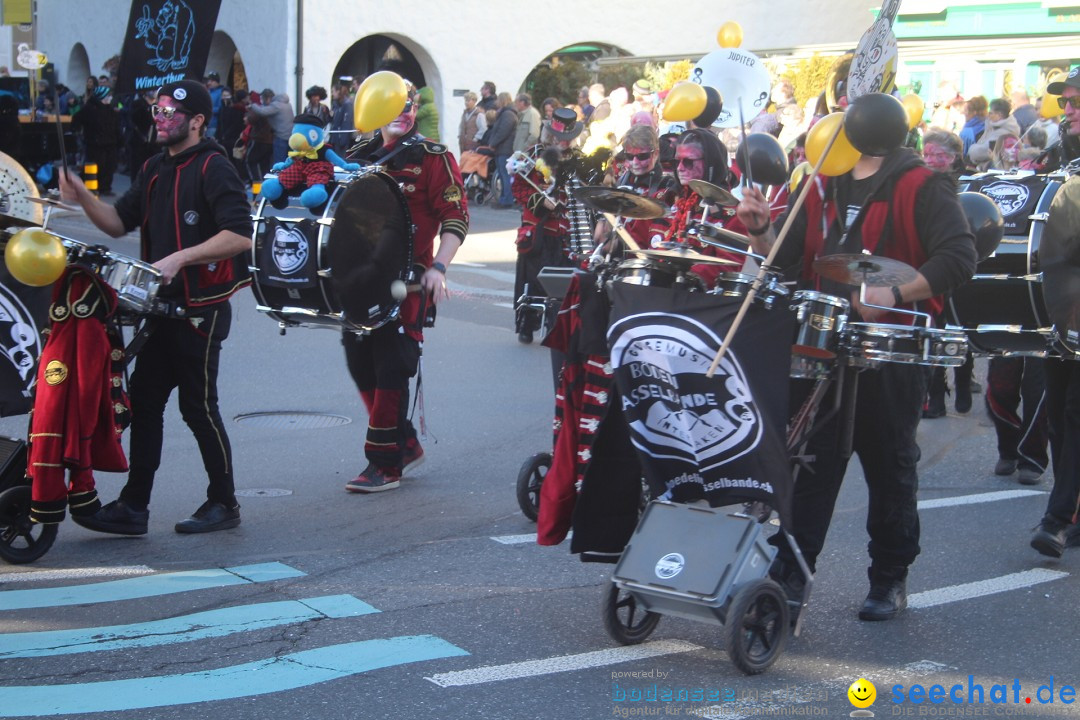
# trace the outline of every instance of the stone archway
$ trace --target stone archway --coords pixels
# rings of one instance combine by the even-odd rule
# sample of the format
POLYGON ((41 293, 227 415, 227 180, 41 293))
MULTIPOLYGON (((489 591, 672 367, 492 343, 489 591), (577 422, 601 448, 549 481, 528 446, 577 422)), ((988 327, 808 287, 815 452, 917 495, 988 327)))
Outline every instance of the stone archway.
POLYGON ((217 71, 223 85, 232 89, 248 89, 248 81, 243 61, 235 43, 229 34, 220 30, 215 30, 211 43, 204 74, 217 71))
POLYGON ((76 94, 82 94, 87 80, 91 75, 90 64, 85 46, 81 43, 76 43, 70 51, 65 75, 63 82, 76 94))
POLYGON ((388 35, 370 35, 357 41, 344 52, 335 67, 333 79, 349 76, 360 82, 369 75, 380 70, 391 70, 410 80, 419 88, 428 84, 421 60, 409 47, 410 43, 403 39, 388 35))

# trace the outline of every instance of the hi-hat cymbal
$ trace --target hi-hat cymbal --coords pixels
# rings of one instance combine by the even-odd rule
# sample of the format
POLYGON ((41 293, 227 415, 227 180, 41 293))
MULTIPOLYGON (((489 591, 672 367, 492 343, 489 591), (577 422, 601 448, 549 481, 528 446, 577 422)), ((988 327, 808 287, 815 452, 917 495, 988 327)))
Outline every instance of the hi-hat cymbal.
POLYGON ((1074 353, 1080 352, 1080 176, 1069 179, 1058 191, 1051 204, 1038 253, 1039 268, 1043 274, 1042 291, 1047 311, 1061 341, 1074 353))
POLYGON ((724 207, 735 207, 739 204, 739 200, 727 190, 703 180, 691 180, 688 184, 691 189, 702 198, 710 203, 724 207))
POLYGON ((75 212, 79 212, 81 208, 67 204, 52 198, 43 198, 39 197, 25 196, 25 199, 36 204, 75 212))
POLYGON ((696 225, 700 235, 713 237, 718 236, 739 242, 745 245, 750 245, 750 238, 746 235, 730 230, 719 225, 709 222, 702 222, 696 225))
POLYGON ((881 256, 862 254, 837 254, 818 258, 813 264, 814 271, 824 277, 839 283, 855 286, 863 284, 872 287, 884 287, 904 285, 918 278, 918 271, 906 263, 881 256))
POLYGON ((732 265, 740 264, 732 260, 701 254, 684 246, 678 245, 667 249, 647 249, 635 251, 639 256, 678 263, 684 263, 688 267, 692 265, 702 263, 732 265))
POLYGON ((581 187, 574 191, 575 196, 585 204, 598 211, 634 219, 652 219, 662 217, 666 211, 665 206, 654 200, 648 199, 628 190, 595 186, 581 187))

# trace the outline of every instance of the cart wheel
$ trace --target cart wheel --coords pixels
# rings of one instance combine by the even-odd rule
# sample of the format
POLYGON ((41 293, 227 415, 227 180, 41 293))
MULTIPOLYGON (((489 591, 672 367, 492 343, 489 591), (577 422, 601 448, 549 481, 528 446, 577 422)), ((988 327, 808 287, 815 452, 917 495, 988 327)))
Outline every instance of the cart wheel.
POLYGON ((516 491, 519 506, 524 515, 530 520, 537 521, 540 502, 540 490, 545 477, 551 465, 552 457, 550 453, 542 452, 530 457, 523 465, 517 478, 516 491))
POLYGON ((0 494, 0 557, 12 564, 21 564, 33 562, 42 556, 50 549, 57 535, 57 524, 45 525, 34 523, 30 520, 31 488, 29 485, 20 485, 9 489, 0 494))
POLYGON ((622 590, 613 581, 604 590, 602 600, 602 616, 605 629, 614 640, 624 645, 631 645, 640 643, 647 639, 655 629, 661 618, 660 614, 639 609, 636 598, 628 591, 622 590))
POLYGON ((785 595, 780 586, 774 580, 763 578, 745 584, 734 595, 727 613, 724 628, 724 638, 727 651, 732 661, 740 670, 749 675, 762 673, 776 661, 783 649, 787 638, 789 612, 785 595))

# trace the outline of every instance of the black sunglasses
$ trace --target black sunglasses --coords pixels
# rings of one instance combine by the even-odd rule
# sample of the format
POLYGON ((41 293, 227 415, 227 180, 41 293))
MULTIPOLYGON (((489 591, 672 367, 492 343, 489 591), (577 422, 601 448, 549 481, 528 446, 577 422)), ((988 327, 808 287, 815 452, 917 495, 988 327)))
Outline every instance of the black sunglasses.
POLYGON ((402 111, 402 114, 410 112, 414 108, 414 103, 412 100, 408 100, 405 105, 402 111))
POLYGON ((1057 101, 1061 109, 1065 109, 1067 105, 1071 105, 1073 109, 1080 109, 1080 95, 1075 95, 1067 98, 1058 96, 1057 101))
POLYGON ((652 157, 653 153, 651 150, 650 152, 638 153, 636 154, 626 153, 626 157, 628 161, 635 159, 642 162, 648 160, 652 157))
POLYGON ((703 158, 693 158, 685 157, 678 159, 678 166, 685 166, 689 167, 694 165, 699 162, 701 162, 703 158))

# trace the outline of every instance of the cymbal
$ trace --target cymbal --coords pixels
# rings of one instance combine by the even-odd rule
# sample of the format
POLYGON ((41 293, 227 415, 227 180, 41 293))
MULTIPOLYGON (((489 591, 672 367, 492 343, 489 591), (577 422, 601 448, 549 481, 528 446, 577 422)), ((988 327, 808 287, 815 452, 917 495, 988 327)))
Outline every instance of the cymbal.
POLYGON ((633 219, 652 219, 662 217, 666 211, 664 205, 654 200, 646 198, 628 190, 595 186, 586 186, 574 191, 575 196, 585 204, 595 210, 633 219))
POLYGON ((1051 204, 1038 253, 1039 268, 1043 273, 1042 291, 1047 311, 1061 341, 1073 352, 1080 352, 1080 176, 1069 179, 1058 191, 1051 204))
POLYGON ((691 189, 702 198, 710 203, 724 207, 735 207, 739 204, 739 200, 727 190, 703 180, 691 180, 688 184, 691 189))
POLYGON ((886 287, 903 285, 918 278, 918 272, 908 264, 882 256, 863 254, 836 254, 821 257, 814 261, 812 269, 820 275, 836 282, 854 286, 858 286, 864 283, 871 287, 886 287))
POLYGON ((735 265, 740 264, 731 260, 702 254, 694 251, 684 246, 678 246, 668 249, 647 249, 635 251, 639 256, 678 263, 684 263, 688 267, 695 264, 703 263, 714 264, 735 265))
POLYGON ((750 245, 750 238, 746 235, 725 228, 717 224, 707 222, 703 222, 698 225, 698 230, 701 235, 710 236, 718 235, 728 239, 736 241, 746 245, 750 245))
POLYGON ((81 208, 67 204, 52 198, 43 198, 39 197, 25 196, 25 199, 36 204, 47 206, 59 209, 77 212, 81 211, 81 208))

